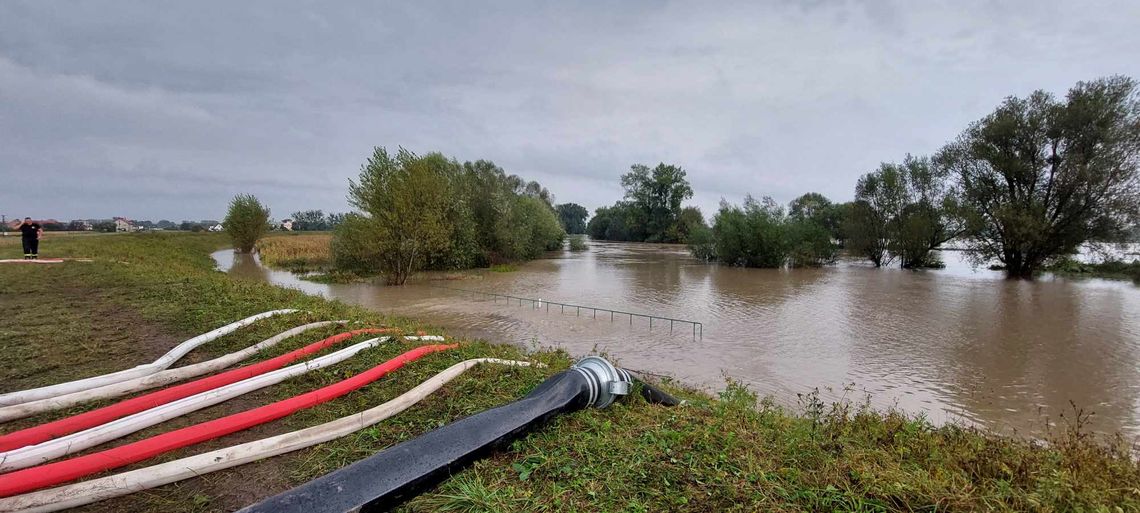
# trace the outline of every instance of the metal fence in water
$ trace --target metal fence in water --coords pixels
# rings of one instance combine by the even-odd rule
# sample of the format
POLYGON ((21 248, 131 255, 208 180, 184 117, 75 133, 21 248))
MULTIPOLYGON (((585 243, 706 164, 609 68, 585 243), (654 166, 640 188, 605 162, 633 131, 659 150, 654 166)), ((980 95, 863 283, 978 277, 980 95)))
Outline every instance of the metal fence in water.
POLYGON ((671 333, 676 324, 692 325, 693 336, 703 338, 703 326, 701 322, 654 315, 622 311, 603 308, 530 298, 473 290, 435 285, 432 287, 475 296, 491 297, 495 301, 502 299, 508 303, 517 301, 519 306, 529 304, 532 309, 545 309, 548 313, 552 306, 559 309, 559 313, 564 313, 569 309, 573 309, 577 317, 581 315, 583 311, 590 312, 595 320, 598 312, 609 313, 611 323, 619 316, 627 317, 631 326, 635 317, 648 319, 651 330, 655 319, 661 323, 668 322, 671 333))

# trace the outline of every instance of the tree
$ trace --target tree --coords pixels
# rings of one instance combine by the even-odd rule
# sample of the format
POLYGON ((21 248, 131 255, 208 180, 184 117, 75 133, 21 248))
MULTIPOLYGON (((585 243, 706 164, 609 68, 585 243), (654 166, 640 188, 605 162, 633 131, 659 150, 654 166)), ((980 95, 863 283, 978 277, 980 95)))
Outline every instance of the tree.
POLYGON ((719 262, 727 265, 749 267, 781 267, 786 264, 788 253, 788 246, 784 231, 785 211, 768 196, 758 201, 749 195, 745 199, 743 207, 729 204, 722 200, 718 213, 714 216, 713 227, 714 251, 719 262))
POLYGON ((549 214, 550 210, 549 204, 538 197, 526 195, 515 197, 504 225, 514 227, 506 233, 503 256, 513 260, 521 260, 537 258, 544 251, 561 249, 565 233, 557 218, 549 214))
POLYGON ((248 194, 239 194, 231 200, 227 214, 222 224, 233 242, 235 249, 243 253, 248 253, 252 252, 256 243, 270 228, 269 222, 270 210, 259 201, 255 196, 248 194))
POLYGON ((586 220, 590 213, 583 207, 575 203, 560 204, 555 207, 562 225, 567 233, 572 234, 580 234, 585 233, 586 227, 586 220))
POLYGON ((899 169, 903 182, 903 203, 894 222, 891 249, 899 258, 903 268, 941 267, 941 263, 931 257, 931 252, 945 243, 961 235, 964 229, 959 212, 957 194, 948 181, 948 172, 945 168, 932 165, 930 158, 907 155, 899 169))
MULTIPOLYGON (((949 183, 945 169, 932 165, 930 158, 907 155, 901 163, 882 163, 879 169, 860 178, 856 188, 856 202, 843 208, 841 228, 835 233, 847 239, 844 243, 848 249, 871 260, 878 267, 898 259, 904 268, 918 268, 941 265, 931 256, 931 252, 962 233, 962 224, 957 216, 957 201, 955 192, 949 183)), ((832 209, 838 216, 839 209, 832 209)))
POLYGON ((809 192, 795 199, 790 203, 788 213, 789 217, 797 221, 812 221, 824 229, 830 237, 838 241, 843 239, 841 227, 843 218, 840 206, 832 203, 828 198, 819 193, 809 192))
POLYGON ((348 214, 344 213, 328 213, 326 223, 328 225, 328 229, 333 230, 343 222, 344 222, 348 214))
POLYGON ((792 218, 798 220, 811 220, 819 222, 821 225, 825 223, 832 209, 832 202, 820 193, 810 192, 802 195, 791 202, 789 206, 788 215, 792 218))
POLYGON ((329 229, 329 225, 324 214, 321 210, 306 210, 292 213, 294 231, 323 231, 329 229))
POLYGON ((699 208, 690 206, 682 209, 678 219, 678 225, 680 229, 680 242, 690 243, 693 236, 696 233, 708 230, 703 214, 699 208))
POLYGON ((897 165, 882 163, 879 170, 860 177, 856 185, 855 201, 845 222, 845 230, 847 237, 847 249, 868 259, 877 267, 889 264, 895 257, 890 251, 895 232, 894 227, 905 202, 905 188, 904 179, 897 165))
POLYGON ((787 238, 789 246, 789 265, 793 267, 818 266, 833 262, 837 253, 836 241, 840 238, 840 224, 839 211, 831 201, 820 193, 810 192, 795 199, 789 204, 787 226, 787 238))
POLYGON ((1125 229, 1137 218, 1140 201, 1140 178, 1137 170, 1140 151, 1140 103, 1135 82, 1130 78, 1118 76, 1077 83, 1062 101, 1040 90, 1025 98, 1009 97, 994 112, 969 126, 957 139, 939 152, 937 162, 952 172, 961 191, 961 215, 965 222, 967 248, 976 263, 997 259, 1003 264, 1009 278, 1029 278, 1049 260, 1076 252, 1083 242, 1123 240, 1125 229))
POLYGON ((692 197, 693 191, 687 180, 685 171, 681 167, 661 163, 651 170, 646 165, 632 165, 630 172, 621 176, 621 182, 625 190, 625 201, 636 210, 632 219, 626 219, 633 222, 631 234, 644 235, 636 238, 649 242, 677 242, 681 240, 681 230, 678 225, 683 201, 692 197))
POLYGON ((361 262, 376 262, 387 276, 388 284, 403 285, 412 274, 421 269, 431 254, 447 249, 452 229, 446 221, 450 192, 444 169, 449 163, 441 154, 435 153, 420 157, 402 148, 393 157, 383 148, 377 147, 362 168, 357 182, 350 180, 348 201, 362 212, 367 221, 349 223, 341 232, 340 248, 355 241, 356 246, 364 246, 358 240, 344 239, 348 234, 365 235, 372 244, 365 246, 368 252, 360 256, 361 262))

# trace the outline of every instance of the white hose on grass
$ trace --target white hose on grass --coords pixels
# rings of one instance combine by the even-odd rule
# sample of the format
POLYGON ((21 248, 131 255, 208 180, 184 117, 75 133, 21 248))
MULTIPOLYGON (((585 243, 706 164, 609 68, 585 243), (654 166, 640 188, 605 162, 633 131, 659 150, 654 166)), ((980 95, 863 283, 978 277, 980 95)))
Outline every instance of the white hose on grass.
POLYGON ((140 365, 130 369, 59 384, 0 395, 0 406, 14 405, 59 396, 152 374, 170 367, 173 363, 195 348, 233 332, 256 321, 281 314, 298 312, 294 309, 282 309, 261 313, 216 329, 183 342, 152 363, 140 365))
MULTIPOLYGON (((104 443, 166 421, 228 400, 246 393, 279 383, 290 378, 344 361, 360 352, 377 346, 391 338, 383 337, 368 340, 319 358, 264 374, 171 402, 88 429, 37 444, 0 453, 0 473, 30 467, 104 443)), ((404 337, 409 340, 444 340, 438 336, 404 337)))
POLYGON ((0 423, 31 416, 40 413, 69 407, 94 400, 116 397, 139 391, 157 387, 224 369, 242 361, 284 340, 309 330, 334 324, 343 324, 348 321, 321 321, 300 326, 281 333, 245 349, 210 360, 191 365, 166 370, 145 376, 68 394, 10 406, 0 407, 0 423))
POLYGON ((469 369, 481 363, 494 363, 512 366, 530 366, 530 362, 484 358, 457 363, 394 399, 370 409, 326 423, 304 429, 127 472, 7 498, 0 499, 0 512, 12 512, 19 511, 41 513, 58 511, 136 492, 302 449, 348 435, 398 414, 417 403, 469 369))

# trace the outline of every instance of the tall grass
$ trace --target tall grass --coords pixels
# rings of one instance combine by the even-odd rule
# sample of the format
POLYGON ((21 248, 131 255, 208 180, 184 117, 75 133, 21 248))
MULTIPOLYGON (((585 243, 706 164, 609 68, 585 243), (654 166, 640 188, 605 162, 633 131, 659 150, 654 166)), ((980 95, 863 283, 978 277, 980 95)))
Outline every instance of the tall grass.
POLYGON ((331 240, 331 235, 327 234, 302 235, 269 237, 257 242, 257 249, 262 263, 271 267, 287 269, 295 271, 309 271, 327 268, 332 265, 331 240))

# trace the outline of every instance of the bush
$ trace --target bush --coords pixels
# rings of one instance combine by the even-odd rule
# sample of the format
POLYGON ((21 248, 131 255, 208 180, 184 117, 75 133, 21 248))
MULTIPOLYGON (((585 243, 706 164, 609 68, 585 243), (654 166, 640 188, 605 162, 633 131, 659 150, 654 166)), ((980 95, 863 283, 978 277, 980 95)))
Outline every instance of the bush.
POLYGON ((339 269, 365 275, 374 274, 380 271, 381 261, 379 249, 379 230, 370 218, 357 214, 347 214, 334 231, 331 245, 332 257, 335 266, 339 269))
POLYGON ((250 253, 254 248, 256 243, 270 228, 269 223, 270 209, 262 204, 255 196, 247 194, 239 194, 232 199, 225 219, 222 224, 233 242, 234 248, 243 253, 250 253))
POLYGON ((569 237, 569 249, 572 251, 583 251, 588 250, 589 247, 585 240, 585 236, 581 235, 569 237))
POLYGON ((783 208, 769 198, 758 201, 748 195, 742 207, 723 202, 714 218, 711 231, 702 227, 694 229, 690 235, 690 250, 695 257, 707 260, 716 260, 725 265, 766 268, 820 266, 834 261, 837 251, 828 229, 817 222, 805 216, 793 218, 788 216, 783 208))
POLYGON ((565 234, 550 201, 550 193, 535 182, 527 182, 486 161, 460 164, 437 153, 419 156, 402 149, 393 157, 382 148, 377 148, 362 170, 358 181, 350 184, 350 202, 362 212, 348 216, 334 232, 333 254, 338 267, 366 273, 386 272, 390 283, 402 283, 413 273, 421 269, 454 270, 539 257, 543 251, 560 249, 565 234))

